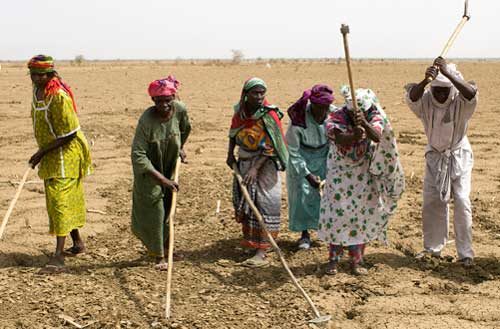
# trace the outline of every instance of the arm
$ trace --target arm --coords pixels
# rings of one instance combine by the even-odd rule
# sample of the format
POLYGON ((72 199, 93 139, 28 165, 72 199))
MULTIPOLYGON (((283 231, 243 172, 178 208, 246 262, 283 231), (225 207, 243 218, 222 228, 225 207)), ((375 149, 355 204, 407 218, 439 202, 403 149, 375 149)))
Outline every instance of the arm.
POLYGON ((272 161, 270 157, 263 155, 259 155, 253 166, 251 167, 245 176, 243 180, 246 185, 254 184, 257 180, 258 173, 261 168, 266 162, 267 160, 272 161))
POLYGON ((300 143, 301 137, 300 132, 300 128, 291 125, 288 129, 286 136, 287 144, 288 146, 289 158, 287 171, 292 171, 294 175, 300 177, 304 177, 309 182, 312 187, 319 188, 320 179, 316 176, 312 174, 307 167, 307 163, 299 152, 300 148, 300 143))
POLYGON ((175 182, 167 178, 155 169, 151 161, 147 155, 148 146, 146 130, 144 126, 141 121, 139 121, 134 138, 132 145, 132 150, 131 155, 134 174, 147 174, 154 178, 161 186, 168 188, 174 191, 178 191, 178 184, 175 182))
POLYGON ((226 163, 232 170, 233 163, 237 162, 236 161, 236 159, 234 155, 234 151, 236 144, 235 138, 234 137, 230 137, 228 147, 228 152, 226 162, 226 163))
POLYGON ((409 97, 412 102, 415 102, 422 98, 423 94, 424 94, 425 88, 429 82, 429 80, 431 81, 437 77, 439 71, 438 70, 435 66, 431 66, 426 69, 426 70, 424 79, 419 83, 413 86, 409 92, 409 97))
POLYGON ((58 138, 55 140, 45 148, 44 149, 40 149, 30 158, 29 163, 33 169, 34 168, 37 167, 36 166, 46 154, 70 142, 76 136, 76 132, 74 132, 74 133, 64 137, 58 138))
POLYGON ((187 156, 184 150, 184 146, 190 134, 191 130, 191 126, 189 118, 186 110, 185 109, 182 113, 181 119, 179 125, 181 136, 181 146, 180 155, 182 163, 187 163, 187 156))
POLYGON ((444 76, 448 78, 451 82, 457 89, 463 97, 470 101, 474 98, 476 94, 476 90, 473 86, 462 79, 460 77, 450 73, 447 66, 445 59, 441 57, 437 57, 434 63, 439 69, 444 76))

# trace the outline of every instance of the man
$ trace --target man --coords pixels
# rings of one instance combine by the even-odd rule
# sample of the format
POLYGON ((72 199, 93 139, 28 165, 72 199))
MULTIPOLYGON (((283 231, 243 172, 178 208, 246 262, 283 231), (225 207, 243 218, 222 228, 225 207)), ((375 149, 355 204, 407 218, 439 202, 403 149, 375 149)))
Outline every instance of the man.
POLYGON ((448 237, 449 200, 453 198, 455 207, 454 214, 455 242, 459 261, 466 267, 472 266, 474 254, 472 247, 472 218, 471 203, 469 197, 471 186, 471 175, 473 164, 473 156, 471 147, 466 134, 468 123, 477 106, 477 90, 474 83, 465 82, 454 64, 447 64, 444 58, 439 57, 434 60, 434 65, 428 68, 425 73, 425 77, 420 83, 407 85, 407 102, 409 107, 423 123, 428 142, 425 151, 426 165, 423 195, 423 223, 424 251, 417 255, 418 259, 428 254, 439 257, 448 237), (431 80, 430 90, 424 89, 431 80))

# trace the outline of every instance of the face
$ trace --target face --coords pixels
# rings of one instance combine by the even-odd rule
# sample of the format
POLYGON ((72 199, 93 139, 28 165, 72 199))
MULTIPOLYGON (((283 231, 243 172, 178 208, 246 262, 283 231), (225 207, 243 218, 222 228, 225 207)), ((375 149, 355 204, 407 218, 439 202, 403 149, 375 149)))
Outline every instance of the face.
POLYGON ((172 116, 173 112, 173 101, 175 98, 174 94, 170 96, 158 96, 152 97, 152 99, 155 104, 156 110, 157 108, 157 113, 163 118, 168 119, 172 116))
POLYGON ((44 88, 47 83, 49 82, 52 77, 50 74, 46 73, 31 73, 30 76, 33 83, 36 87, 40 88, 44 88))
POLYGON ((311 112, 316 122, 320 124, 323 123, 326 118, 330 106, 328 105, 319 104, 311 103, 311 112))
POLYGON ((447 87, 432 87, 431 90, 433 96, 438 102, 442 104, 445 103, 448 98, 451 88, 447 87))
POLYGON ((253 108, 262 106, 263 103, 265 98, 266 93, 266 89, 262 86, 256 86, 252 88, 246 93, 247 99, 247 103, 253 108))

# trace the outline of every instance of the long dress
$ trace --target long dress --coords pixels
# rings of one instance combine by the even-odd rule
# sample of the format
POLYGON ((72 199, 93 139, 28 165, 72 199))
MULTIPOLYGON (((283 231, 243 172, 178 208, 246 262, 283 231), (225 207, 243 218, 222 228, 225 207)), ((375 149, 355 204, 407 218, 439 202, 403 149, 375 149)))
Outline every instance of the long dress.
MULTIPOLYGON (((273 106, 264 106, 260 109, 250 118, 241 118, 238 106, 236 106, 229 138, 234 138, 238 147, 238 169, 243 176, 248 172, 260 156, 269 157, 259 171, 256 183, 246 186, 252 199, 262 216, 268 232, 275 238, 278 234, 280 229, 281 189, 281 180, 278 169, 285 170, 288 154, 281 129, 280 121, 282 114, 279 109, 273 106)), ((253 212, 241 193, 238 182, 233 180, 233 204, 236 215, 236 220, 242 224, 243 237, 242 246, 257 249, 267 249, 271 246, 265 233, 256 218, 253 212)))
POLYGON ((34 88, 31 114, 35 138, 39 148, 44 149, 54 142, 58 138, 62 138, 76 133, 75 137, 66 144, 46 154, 40 161, 38 173, 39 177, 44 180, 46 203, 49 220, 49 233, 58 236, 67 236, 72 230, 82 228, 86 221, 86 211, 83 185, 82 181, 83 177, 91 173, 92 169, 89 146, 80 126, 71 97, 61 88, 53 95, 47 96, 42 100, 36 100, 36 88, 34 88))
MULTIPOLYGON (((306 108, 306 128, 291 124, 288 129, 286 137, 289 153, 289 159, 287 169, 287 183, 289 218, 289 229, 298 232, 311 229, 316 230, 318 226, 319 215, 320 211, 320 197, 319 190, 311 186, 305 177, 309 174, 319 176, 322 181, 326 176, 326 163, 329 147, 325 130, 326 122, 319 125, 310 113, 310 103, 306 108)), ((329 112, 333 112, 334 108, 332 105, 329 112)))
MULTIPOLYGON (((320 218, 318 232, 319 238, 333 245, 340 246, 363 246, 368 242, 377 239, 383 241, 387 240, 386 232, 389 218, 396 208, 397 202, 404 190, 404 177, 394 136, 389 121, 380 107, 373 107, 368 111, 367 119, 382 136, 381 141, 377 144, 367 138, 348 146, 341 146, 331 142, 327 163, 328 170, 324 195, 321 201, 320 218)), ((351 132, 353 128, 352 121, 347 113, 348 109, 344 107, 328 117, 327 130, 338 129, 343 132, 351 132)))
POLYGON ((169 179, 173 179, 173 174, 180 151, 189 135, 191 128, 185 105, 178 101, 174 101, 175 112, 170 120, 166 122, 160 122, 155 115, 155 106, 148 108, 143 114, 139 120, 133 141, 131 154, 134 178, 132 201, 132 231, 145 245, 150 255, 160 257, 164 257, 164 245, 168 238, 168 215, 171 205, 172 194, 170 190, 162 187, 150 173, 154 168, 169 179))

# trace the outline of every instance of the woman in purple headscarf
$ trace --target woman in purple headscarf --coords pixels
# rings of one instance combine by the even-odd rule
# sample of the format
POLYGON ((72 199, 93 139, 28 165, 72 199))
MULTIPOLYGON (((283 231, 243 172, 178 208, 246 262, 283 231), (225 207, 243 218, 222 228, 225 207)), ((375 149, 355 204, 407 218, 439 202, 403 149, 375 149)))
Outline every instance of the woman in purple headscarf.
POLYGON ((286 136, 289 152, 289 159, 287 169, 287 183, 289 210, 289 230, 303 233, 298 243, 300 249, 309 249, 311 245, 309 230, 316 230, 318 226, 320 203, 319 189, 321 181, 325 179, 328 150, 328 140, 326 136, 324 123, 327 115, 336 109, 332 104, 334 98, 332 89, 326 85, 318 84, 304 92, 302 97, 288 109, 288 114, 291 120, 286 136))

